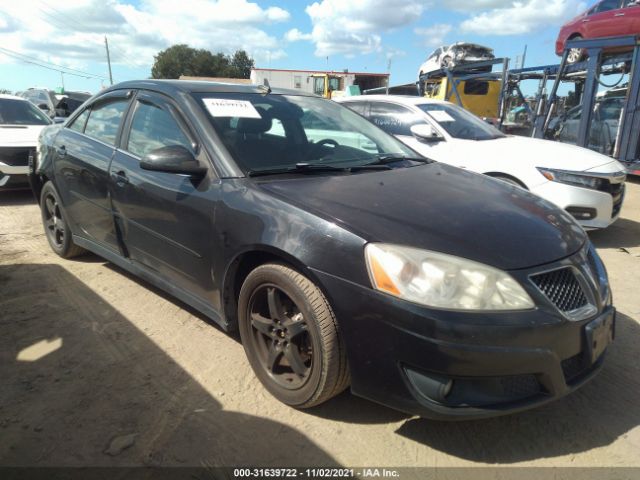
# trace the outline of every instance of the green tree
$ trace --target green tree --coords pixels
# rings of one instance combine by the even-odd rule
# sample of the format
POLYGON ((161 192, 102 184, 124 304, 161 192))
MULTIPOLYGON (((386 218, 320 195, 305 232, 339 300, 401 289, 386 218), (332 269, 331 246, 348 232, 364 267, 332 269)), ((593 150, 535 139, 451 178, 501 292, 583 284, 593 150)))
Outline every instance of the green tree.
POLYGON ((254 66, 254 61, 247 55, 246 51, 242 50, 237 50, 234 54, 229 60, 229 70, 227 76, 234 78, 250 78, 250 74, 251 70, 254 66))
POLYGON ((183 75, 191 76, 216 77, 249 78, 250 70, 253 66, 253 62, 243 50, 236 51, 233 56, 226 56, 222 53, 214 54, 204 49, 196 49, 184 44, 178 44, 161 51, 155 56, 151 72, 152 79, 176 79, 183 75))

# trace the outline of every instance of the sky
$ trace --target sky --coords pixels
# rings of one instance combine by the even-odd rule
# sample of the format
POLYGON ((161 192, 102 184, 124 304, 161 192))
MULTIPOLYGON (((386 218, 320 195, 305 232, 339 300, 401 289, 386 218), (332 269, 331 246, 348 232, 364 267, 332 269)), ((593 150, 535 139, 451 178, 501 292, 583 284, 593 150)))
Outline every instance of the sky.
POLYGON ((109 42, 114 82, 150 77, 154 54, 177 43, 229 54, 244 48, 259 68, 341 70, 391 73, 391 84, 414 83, 420 65, 435 47, 460 41, 478 43, 493 48, 497 57, 510 57, 513 64, 527 45, 526 66, 559 63, 553 48, 559 26, 596 2, 573 0, 315 0, 26 0, 0 0, 0 89, 16 91, 36 86, 95 92, 110 84, 105 48, 105 36, 109 42))

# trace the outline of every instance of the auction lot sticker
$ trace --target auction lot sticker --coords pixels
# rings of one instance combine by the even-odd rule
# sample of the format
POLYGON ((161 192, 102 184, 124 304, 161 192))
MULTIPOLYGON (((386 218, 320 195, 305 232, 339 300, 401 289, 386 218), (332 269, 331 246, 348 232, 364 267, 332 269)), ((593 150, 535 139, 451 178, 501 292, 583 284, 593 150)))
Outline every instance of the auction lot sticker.
POLYGON ((228 117, 251 118, 261 118, 260 114, 254 107, 250 101, 212 98, 206 98, 202 100, 210 114, 215 117, 228 117))

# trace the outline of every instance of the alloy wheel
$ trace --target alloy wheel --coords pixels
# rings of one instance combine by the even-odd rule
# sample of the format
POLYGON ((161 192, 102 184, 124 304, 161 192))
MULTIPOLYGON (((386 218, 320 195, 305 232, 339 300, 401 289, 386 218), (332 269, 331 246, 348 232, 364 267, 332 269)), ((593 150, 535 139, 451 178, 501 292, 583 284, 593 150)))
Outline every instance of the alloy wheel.
POLYGON ((44 204, 45 220, 44 222, 47 234, 51 240, 58 248, 62 248, 64 244, 66 232, 66 227, 60 211, 60 207, 56 199, 53 195, 50 194, 46 196, 44 204))
POLYGON ((263 285, 254 291, 249 302, 249 315, 251 326, 252 338, 259 361, 270 377, 280 386, 292 390, 301 388, 307 381, 311 373, 313 358, 312 342, 306 321, 300 309, 286 293, 275 285, 263 285))

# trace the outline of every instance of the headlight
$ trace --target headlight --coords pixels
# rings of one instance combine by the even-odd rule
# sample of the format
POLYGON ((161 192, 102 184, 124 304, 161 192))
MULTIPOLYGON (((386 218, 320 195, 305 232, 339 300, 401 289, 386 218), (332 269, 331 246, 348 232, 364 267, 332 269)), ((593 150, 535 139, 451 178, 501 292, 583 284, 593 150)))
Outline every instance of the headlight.
POLYGON ((365 256, 371 280, 376 289, 411 302, 442 309, 459 310, 521 310, 533 308, 534 303, 518 282, 507 273, 486 265, 454 256, 402 246, 376 243, 366 245, 365 256))
POLYGON ((537 167, 541 174, 550 181, 582 187, 594 189, 598 189, 602 186, 603 179, 598 177, 560 170, 549 169, 537 167))

